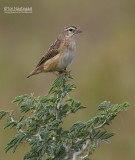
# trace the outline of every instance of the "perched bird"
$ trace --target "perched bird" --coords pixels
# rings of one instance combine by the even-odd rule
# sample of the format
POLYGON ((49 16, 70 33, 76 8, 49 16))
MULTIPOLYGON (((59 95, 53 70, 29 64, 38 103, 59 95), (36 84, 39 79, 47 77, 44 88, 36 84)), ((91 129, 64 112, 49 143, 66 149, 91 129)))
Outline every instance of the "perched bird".
POLYGON ((58 37, 54 43, 51 46, 47 52, 41 59, 35 69, 29 74, 27 78, 28 78, 33 75, 43 72, 54 72, 56 71, 60 73, 64 73, 65 70, 66 72, 66 68, 71 65, 73 59, 75 55, 76 49, 76 44, 75 42, 77 34, 82 32, 78 27, 71 25, 64 27, 64 28, 60 33, 58 37))

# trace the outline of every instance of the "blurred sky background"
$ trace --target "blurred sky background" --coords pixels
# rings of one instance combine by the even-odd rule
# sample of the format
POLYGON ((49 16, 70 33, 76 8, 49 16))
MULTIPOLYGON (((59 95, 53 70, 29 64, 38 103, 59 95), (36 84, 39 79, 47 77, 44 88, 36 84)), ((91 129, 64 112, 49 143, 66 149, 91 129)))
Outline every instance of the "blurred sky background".
MULTIPOLYGON (((50 87, 50 84, 56 77, 50 73, 34 76, 27 80, 26 77, 34 68, 40 59, 57 37, 62 28, 67 25, 76 25, 82 29, 84 32, 77 37, 77 51, 76 56, 71 67, 74 82, 77 88, 71 95, 75 99, 80 101, 87 106, 87 109, 82 110, 66 119, 65 118, 64 128, 68 128, 75 122, 80 120, 85 121, 89 119, 97 114, 97 106, 104 100, 110 101, 113 103, 121 103, 127 100, 130 104, 128 111, 121 114, 115 119, 112 125, 106 128, 117 133, 112 139, 112 145, 103 144, 95 151, 91 158, 94 160, 135 160, 135 128, 134 124, 135 120, 135 0, 56 0, 1 0, 0 3, 0 104, 0 110, 15 110, 18 119, 20 114, 17 106, 12 104, 11 101, 17 96, 34 92, 36 96, 40 95, 43 96, 47 93, 50 87), (3 12, 4 6, 13 7, 32 7, 34 13, 30 14, 7 14, 3 12)), ((11 138, 16 132, 8 129, 4 130, 3 127, 5 120, 1 120, 0 123, 0 160, 22 160, 24 155, 29 149, 28 145, 23 145, 17 149, 16 153, 14 154, 10 151, 6 154, 3 152, 4 148, 11 138)))

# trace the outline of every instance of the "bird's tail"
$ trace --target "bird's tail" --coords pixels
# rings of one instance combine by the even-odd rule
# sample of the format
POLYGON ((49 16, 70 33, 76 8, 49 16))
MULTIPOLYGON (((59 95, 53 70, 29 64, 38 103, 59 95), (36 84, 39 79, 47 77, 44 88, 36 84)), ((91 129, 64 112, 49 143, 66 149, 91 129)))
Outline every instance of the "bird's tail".
POLYGON ((41 72, 42 71, 37 68, 31 72, 27 77, 28 78, 32 76, 41 72))

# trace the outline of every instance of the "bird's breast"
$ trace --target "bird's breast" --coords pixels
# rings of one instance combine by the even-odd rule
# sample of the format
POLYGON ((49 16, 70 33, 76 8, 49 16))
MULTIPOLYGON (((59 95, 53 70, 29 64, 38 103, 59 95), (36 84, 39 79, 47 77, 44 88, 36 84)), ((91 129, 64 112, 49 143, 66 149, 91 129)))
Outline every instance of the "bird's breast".
POLYGON ((60 69, 64 69, 69 66, 70 66, 72 62, 75 55, 76 48, 75 50, 75 48, 71 50, 67 50, 63 53, 61 57, 61 61, 59 67, 60 69))

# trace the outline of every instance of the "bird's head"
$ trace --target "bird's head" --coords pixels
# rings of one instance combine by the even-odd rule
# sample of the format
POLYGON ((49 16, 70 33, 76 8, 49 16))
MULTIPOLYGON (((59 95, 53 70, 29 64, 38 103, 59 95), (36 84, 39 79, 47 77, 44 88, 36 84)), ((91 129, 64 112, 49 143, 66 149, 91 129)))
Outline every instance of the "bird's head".
POLYGON ((82 33, 82 29, 81 31, 78 27, 70 25, 71 26, 68 26, 64 27, 64 30, 62 32, 66 38, 73 37, 77 37, 75 36, 79 33, 82 33))

